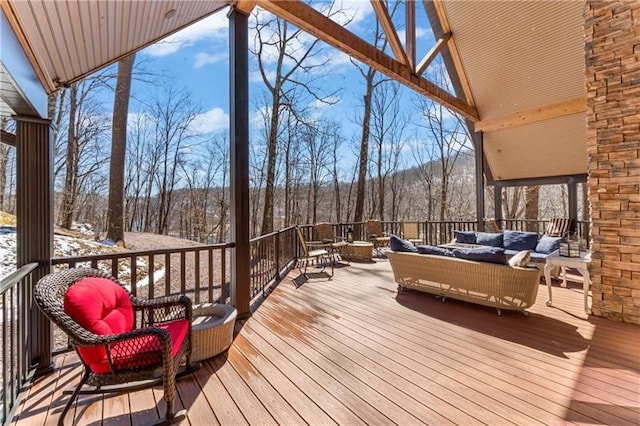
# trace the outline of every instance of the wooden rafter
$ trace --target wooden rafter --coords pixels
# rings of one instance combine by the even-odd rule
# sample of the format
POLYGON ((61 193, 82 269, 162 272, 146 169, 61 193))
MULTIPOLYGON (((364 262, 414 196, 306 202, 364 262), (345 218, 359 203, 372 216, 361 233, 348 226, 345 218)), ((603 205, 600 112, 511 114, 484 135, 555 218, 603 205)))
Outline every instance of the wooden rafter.
POLYGON ((396 59, 403 64, 408 65, 409 61, 401 43, 400 39, 386 7, 382 0, 371 0, 372 6, 376 14, 378 20, 383 29, 384 33, 396 59))
POLYGON ((446 45, 451 38, 451 33, 447 31, 444 36, 440 38, 432 48, 425 56, 416 68, 416 75, 422 75, 429 65, 446 45))
POLYGON ((236 0, 233 2, 233 6, 238 10, 248 15, 251 13, 256 5, 257 1, 255 0, 236 0))
POLYGON ((415 69, 416 59, 416 37, 415 14, 415 1, 407 1, 405 5, 406 14, 406 42, 405 44, 406 48, 406 52, 409 66, 413 69, 415 69))
POLYGON ((476 108, 451 94, 424 78, 416 76, 408 65, 395 60, 332 20, 326 17, 311 7, 297 0, 293 1, 263 0, 258 4, 263 8, 288 21, 305 31, 348 54, 354 58, 376 69, 421 94, 466 117, 475 122, 480 120, 476 108))
POLYGON ((583 113, 586 109, 586 97, 579 97, 573 99, 539 107, 533 108, 494 118, 480 121, 475 124, 475 131, 489 132, 518 126, 579 113, 583 113))
MULTIPOLYGON (((464 93, 466 101, 470 106, 475 106, 475 101, 474 101, 470 85, 466 76, 458 50, 455 41, 455 36, 448 41, 448 45, 454 65, 464 93)), ((443 31, 445 33, 451 33, 450 25, 443 5, 442 0, 433 0, 434 5, 443 31)))

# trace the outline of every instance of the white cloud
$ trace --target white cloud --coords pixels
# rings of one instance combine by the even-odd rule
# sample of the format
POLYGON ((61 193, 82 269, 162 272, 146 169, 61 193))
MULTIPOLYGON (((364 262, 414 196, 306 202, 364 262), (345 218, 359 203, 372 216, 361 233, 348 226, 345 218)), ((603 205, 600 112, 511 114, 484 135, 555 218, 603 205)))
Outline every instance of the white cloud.
MULTIPOLYGON (((432 36, 431 33, 430 29, 422 27, 416 27, 415 32, 416 39, 418 43, 420 43, 422 38, 428 37, 432 36)), ((405 43, 406 37, 406 29, 402 29, 397 31, 398 37, 403 44, 405 43)))
POLYGON ((337 1, 333 9, 341 12, 332 16, 333 20, 341 25, 352 26, 356 26, 367 19, 370 15, 374 13, 371 5, 369 1, 357 0, 344 0, 340 1, 337 1))
POLYGON ((221 108, 215 107, 195 117, 190 127, 195 134, 202 134, 211 133, 220 130, 229 129, 229 115, 221 108))
POLYGON ((185 46, 190 46, 199 41, 205 40, 226 39, 228 31, 228 20, 226 17, 226 8, 180 31, 145 49, 143 52, 151 56, 167 56, 176 52, 185 46))
POLYGON ((194 68, 198 69, 208 64, 212 64, 223 61, 227 60, 228 56, 227 52, 214 53, 212 54, 204 52, 199 52, 195 57, 194 68))

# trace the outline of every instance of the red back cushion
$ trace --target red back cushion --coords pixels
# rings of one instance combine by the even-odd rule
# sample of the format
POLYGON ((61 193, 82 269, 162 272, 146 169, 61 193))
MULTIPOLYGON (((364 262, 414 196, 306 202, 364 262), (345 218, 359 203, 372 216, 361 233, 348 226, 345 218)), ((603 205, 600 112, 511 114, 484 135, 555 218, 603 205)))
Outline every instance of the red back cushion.
MULTIPOLYGON (((64 311, 79 324, 88 330, 99 335, 117 334, 132 330, 134 318, 133 308, 127 292, 119 285, 109 279, 96 277, 87 277, 80 280, 69 288, 64 298, 64 311)), ((104 347, 93 347, 89 348, 78 348, 78 352, 85 362, 90 365, 103 360, 106 355, 104 347)))

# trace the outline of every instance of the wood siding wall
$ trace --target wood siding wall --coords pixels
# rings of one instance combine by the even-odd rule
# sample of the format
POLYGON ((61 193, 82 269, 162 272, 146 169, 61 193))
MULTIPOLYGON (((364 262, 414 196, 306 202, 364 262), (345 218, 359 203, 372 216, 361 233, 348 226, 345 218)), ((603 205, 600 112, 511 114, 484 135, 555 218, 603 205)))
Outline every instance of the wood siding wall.
POLYGON ((587 104, 587 137, 589 161, 589 196, 592 213, 592 237, 593 257, 592 274, 593 314, 621 321, 640 324, 640 36, 640 2, 587 0, 584 7, 587 104))

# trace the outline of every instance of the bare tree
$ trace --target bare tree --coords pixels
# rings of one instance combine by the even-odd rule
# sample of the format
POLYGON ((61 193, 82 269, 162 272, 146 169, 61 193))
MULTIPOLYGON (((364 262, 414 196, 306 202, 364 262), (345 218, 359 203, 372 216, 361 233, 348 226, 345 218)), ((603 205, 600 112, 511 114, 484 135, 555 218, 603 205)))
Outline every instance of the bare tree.
POLYGON ((178 173, 179 165, 183 161, 188 142, 193 136, 190 127, 196 117, 200 113, 200 109, 192 103, 189 93, 183 90, 179 90, 169 87, 162 95, 155 100, 152 109, 152 115, 154 122, 155 140, 160 157, 158 172, 155 177, 158 193, 158 204, 156 232, 162 234, 168 233, 173 199, 173 192, 178 180, 178 173))
POLYGON ((373 100, 371 114, 372 124, 371 135, 374 147, 374 155, 372 161, 374 170, 372 171, 377 185, 371 190, 376 192, 375 216, 381 220, 385 220, 385 196, 387 188, 387 178, 393 173, 397 171, 400 164, 400 155, 403 147, 404 131, 409 122, 401 107, 400 85, 391 81, 380 85, 373 100))
MULTIPOLYGON (((269 121, 266 127, 268 134, 267 141, 265 185, 261 234, 267 234, 273 230, 274 222, 274 205, 276 181, 277 151, 278 141, 281 134, 281 121, 283 112, 303 116, 302 112, 296 107, 303 98, 295 95, 297 90, 303 91, 307 96, 320 102, 330 103, 332 94, 324 95, 315 87, 318 79, 323 76, 319 73, 314 73, 314 69, 323 68, 327 60, 310 60, 318 57, 320 51, 318 39, 310 41, 301 30, 294 28, 284 20, 257 9, 254 14, 252 28, 255 32, 255 39, 252 51, 257 60, 258 69, 270 97, 270 104, 268 108, 269 121)), ((329 16, 333 13, 330 6, 327 12, 329 16)))
MULTIPOLYGON (((469 148, 470 139, 463 118, 434 101, 423 97, 416 98, 416 104, 421 111, 423 121, 417 124, 426 130, 428 146, 414 149, 414 154, 418 159, 423 160, 420 153, 421 150, 430 154, 431 163, 428 167, 434 167, 433 160, 439 165, 435 176, 433 168, 428 170, 428 184, 431 191, 431 196, 436 196, 439 203, 439 209, 438 220, 446 220, 450 209, 449 202, 450 178, 458 160, 469 148)), ((444 87, 448 85, 448 80, 444 66, 438 62, 431 77, 434 82, 444 87)))
MULTIPOLYGON (((358 160, 358 169, 356 195, 354 221, 360 221, 364 220, 364 214, 366 187, 365 187, 368 173, 369 151, 369 143, 371 128, 371 117, 374 93, 377 86, 388 80, 387 79, 379 78, 377 70, 370 66, 364 67, 353 60, 352 61, 365 81, 365 89, 363 97, 363 109, 360 145, 358 160)), ((383 51, 385 50, 388 43, 385 37, 384 32, 377 19, 373 28, 373 45, 383 51)), ((389 11, 391 18, 395 15, 401 2, 393 2, 392 7, 389 11)), ((385 2, 388 9, 390 2, 385 2)), ((374 204, 373 208, 375 209, 375 200, 371 200, 374 204)))
POLYGON ((333 145, 330 122, 319 122, 313 127, 308 127, 303 134, 304 152, 304 168, 307 172, 309 193, 308 200, 308 222, 313 223, 317 223, 318 211, 318 207, 320 200, 321 189, 329 182, 330 174, 329 166, 331 157, 331 150, 333 145))
POLYGON ((112 125, 112 137, 109 182, 109 193, 107 238, 124 245, 124 202, 124 173, 127 138, 127 124, 133 67, 135 60, 135 53, 119 61, 117 79, 115 92, 112 125))
POLYGON ((100 168, 105 156, 101 151, 101 137, 105 134, 107 127, 100 101, 96 97, 95 93, 103 85, 101 76, 86 79, 72 84, 68 92, 69 109, 64 164, 65 175, 62 193, 62 201, 58 217, 59 224, 65 228, 71 228, 77 206, 77 200, 81 187, 81 180, 100 168))
POLYGON ((226 236, 227 221, 229 206, 226 188, 229 158, 228 138, 226 133, 221 133, 214 136, 207 144, 202 155, 193 156, 180 164, 184 179, 187 184, 187 193, 184 205, 186 209, 180 235, 186 235, 191 239, 202 242, 210 241, 213 235, 217 233, 217 241, 222 242, 226 236), (214 223, 210 224, 211 219, 214 223))

